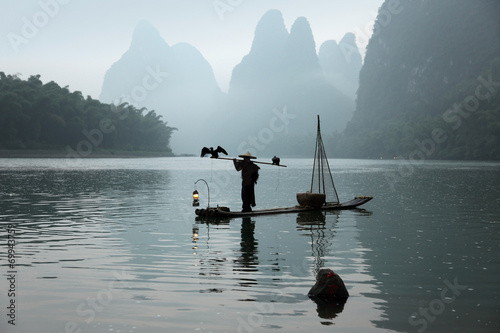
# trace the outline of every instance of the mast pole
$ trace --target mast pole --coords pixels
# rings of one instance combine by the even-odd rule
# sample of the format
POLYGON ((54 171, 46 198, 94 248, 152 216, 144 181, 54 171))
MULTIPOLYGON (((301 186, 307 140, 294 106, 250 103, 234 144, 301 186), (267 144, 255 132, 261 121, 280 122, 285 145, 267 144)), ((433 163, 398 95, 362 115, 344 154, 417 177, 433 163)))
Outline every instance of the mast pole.
POLYGON ((321 132, 320 125, 320 117, 321 116, 317 115, 318 122, 317 129, 317 143, 319 155, 318 158, 319 165, 318 163, 318 188, 320 193, 322 193, 326 194, 326 191, 324 183, 324 173, 323 175, 324 170, 323 168, 324 148, 322 142, 321 132))
POLYGON ((317 153, 318 151, 317 139, 316 137, 315 154, 314 152, 313 169, 311 181, 311 186, 310 190, 311 194, 313 192, 313 188, 315 173, 317 153))
POLYGON ((326 155, 325 157, 324 147, 321 136, 320 137, 321 155, 321 170, 322 180, 323 192, 326 196, 325 176, 324 175, 325 170, 324 169, 324 163, 323 159, 327 161, 326 155))
MULTIPOLYGON (((325 169, 325 165, 326 163, 326 168, 328 172, 331 183, 337 202, 339 202, 339 198, 336 189, 326 153, 325 150, 321 135, 320 122, 320 118, 317 114, 318 121, 317 148, 319 155, 319 161, 320 165, 318 165, 318 170, 319 176, 318 174, 319 189, 321 193, 321 184, 323 187, 323 193, 326 194, 326 189, 325 178, 324 174, 326 170, 325 169)), ((316 152, 315 155, 316 157, 316 152)))

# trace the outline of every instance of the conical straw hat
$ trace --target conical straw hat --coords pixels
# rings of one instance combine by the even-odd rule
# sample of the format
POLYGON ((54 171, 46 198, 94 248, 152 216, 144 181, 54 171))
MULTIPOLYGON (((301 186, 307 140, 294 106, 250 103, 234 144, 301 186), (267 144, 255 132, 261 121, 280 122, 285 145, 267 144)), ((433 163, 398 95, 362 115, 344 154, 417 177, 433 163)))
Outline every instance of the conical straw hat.
POLYGON ((251 159, 255 159, 257 158, 253 156, 250 154, 251 153, 247 151, 245 154, 239 155, 237 156, 240 157, 244 158, 246 157, 251 159))

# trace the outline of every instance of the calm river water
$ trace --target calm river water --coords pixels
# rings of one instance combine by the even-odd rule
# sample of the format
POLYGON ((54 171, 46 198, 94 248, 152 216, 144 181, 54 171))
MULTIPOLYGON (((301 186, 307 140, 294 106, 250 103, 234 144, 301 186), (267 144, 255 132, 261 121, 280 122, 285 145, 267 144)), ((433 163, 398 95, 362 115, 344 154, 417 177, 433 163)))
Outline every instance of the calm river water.
MULTIPOLYGON (((200 178, 210 185, 210 204, 240 209, 240 180, 230 161, 193 158, 160 158, 156 159, 96 159, 67 161, 63 159, 0 159, 0 259, 2 274, 0 282, 0 332, 38 333, 89 332, 370 332, 500 332, 500 164, 479 162, 427 162, 417 166, 409 166, 400 161, 330 160, 338 192, 342 202, 360 195, 371 195, 375 198, 358 210, 310 214, 292 214, 233 219, 211 223, 196 220, 192 203, 192 191, 198 189, 202 208, 208 204, 207 188, 200 178), (351 296, 343 306, 314 303, 307 295, 321 266, 331 268, 343 278, 351 296)), ((295 193, 309 189, 312 159, 281 159, 287 168, 262 166, 256 190, 257 208, 295 206, 295 193)))

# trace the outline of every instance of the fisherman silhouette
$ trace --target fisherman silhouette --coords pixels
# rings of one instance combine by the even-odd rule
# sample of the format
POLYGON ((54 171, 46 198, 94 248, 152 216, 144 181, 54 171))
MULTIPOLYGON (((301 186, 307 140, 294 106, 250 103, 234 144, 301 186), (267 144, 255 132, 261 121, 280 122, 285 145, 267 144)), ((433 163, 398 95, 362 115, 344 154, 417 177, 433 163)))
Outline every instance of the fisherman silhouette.
POLYGON ((259 176, 258 171, 260 168, 250 160, 257 158, 253 156, 248 152, 247 153, 237 156, 243 158, 243 160, 239 160, 233 159, 234 166, 237 171, 241 170, 242 184, 241 196, 243 204, 242 205, 242 212, 252 212, 252 207, 256 207, 255 198, 254 185, 256 184, 259 176))

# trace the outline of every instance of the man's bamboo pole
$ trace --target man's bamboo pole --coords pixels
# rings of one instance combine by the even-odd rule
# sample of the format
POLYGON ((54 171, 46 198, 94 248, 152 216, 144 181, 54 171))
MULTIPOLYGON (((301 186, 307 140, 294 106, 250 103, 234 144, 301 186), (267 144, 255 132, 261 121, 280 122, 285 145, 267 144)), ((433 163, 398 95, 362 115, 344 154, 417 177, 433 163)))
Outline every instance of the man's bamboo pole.
MULTIPOLYGON (((266 162, 256 161, 252 161, 253 163, 264 164, 273 165, 281 167, 288 167, 285 165, 277 165, 272 163, 266 162)), ((233 160, 233 158, 219 157, 217 159, 229 160, 233 160)), ((238 161, 242 161, 241 159, 237 159, 238 161)))

